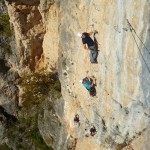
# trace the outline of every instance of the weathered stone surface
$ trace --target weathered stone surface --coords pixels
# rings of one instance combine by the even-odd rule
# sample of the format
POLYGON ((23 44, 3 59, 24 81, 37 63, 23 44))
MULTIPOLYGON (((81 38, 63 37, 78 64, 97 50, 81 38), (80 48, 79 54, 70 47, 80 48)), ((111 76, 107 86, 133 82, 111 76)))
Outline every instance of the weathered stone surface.
MULTIPOLYGON (((128 19, 143 42, 147 47, 149 49, 149 37, 149 10, 149 1, 112 1, 114 0, 108 2, 103 0, 83 1, 62 1, 60 3, 60 12, 61 16, 60 20, 61 24, 59 28, 60 38, 60 55, 62 56, 59 60, 59 68, 62 87, 62 92, 65 103, 65 117, 67 124, 69 134, 78 139, 77 145, 77 149, 81 149, 88 150, 90 146, 97 150, 100 149, 116 149, 116 147, 130 144, 130 142, 139 136, 139 133, 144 132, 149 122, 149 82, 148 84, 149 73, 140 55, 136 44, 127 24, 126 18, 128 19), (96 38, 99 43, 99 49, 98 64, 92 65, 89 60, 89 51, 85 50, 81 47, 81 39, 75 35, 79 32, 90 31, 94 23, 94 29, 98 31, 96 38), (97 80, 97 98, 90 98, 88 93, 78 81, 87 75, 94 75, 97 80), (96 136, 92 137, 91 143, 85 136, 93 124, 97 130, 96 136), (73 121, 75 114, 79 114, 81 122, 80 127, 76 129, 74 126, 73 121), (105 130, 103 130, 105 124, 105 130)), ((140 49, 144 55, 143 54, 149 67, 148 55, 144 47, 137 37, 136 38, 140 49)), ((142 145, 138 141, 135 145, 142 145)))
MULTIPOLYGON (((61 146, 70 140, 74 139, 74 149, 79 150, 111 150, 123 149, 127 150, 136 149, 148 150, 149 148, 149 108, 150 104, 149 99, 150 98, 149 91, 149 72, 139 52, 138 47, 141 51, 148 66, 150 68, 149 54, 144 45, 150 50, 149 23, 150 2, 146 0, 128 0, 124 1, 118 0, 110 0, 109 2, 104 0, 78 0, 74 1, 70 0, 56 0, 56 3, 52 0, 42 0, 34 1, 20 0, 7 1, 7 5, 11 23, 14 29, 17 51, 18 49, 20 65, 13 66, 13 69, 19 67, 21 72, 26 66, 33 70, 38 70, 45 67, 49 72, 58 67, 59 74, 62 86, 62 92, 64 103, 64 116, 61 112, 63 112, 63 104, 59 103, 55 104, 54 112, 49 110, 46 104, 44 112, 39 118, 39 129, 47 145, 51 146, 55 149, 62 149, 66 150, 66 147, 62 148, 61 146), (99 32, 96 35, 99 49, 98 64, 90 64, 89 57, 89 51, 85 50, 81 47, 81 39, 76 36, 78 32, 91 31, 92 25, 99 32), (89 94, 78 81, 87 75, 94 75, 97 80, 97 98, 89 98, 89 94), (137 40, 138 48, 130 31, 126 19, 128 19, 135 30, 138 36, 132 31, 137 40), (78 114, 80 119, 80 126, 76 126, 73 121, 75 114, 78 114), (89 131, 93 124, 96 128, 97 132, 93 137, 89 135, 89 131), (65 125, 61 118, 65 117, 65 125), (64 129, 66 124, 68 135, 64 129), (60 123, 63 123, 61 128, 60 123)), ((15 81, 16 75, 11 73, 7 75, 9 79, 15 81)), ((15 86, 9 85, 15 95, 15 86)), ((3 87, 7 88, 3 84, 7 82, 2 82, 3 87)), ((4 93, 0 95, 3 97, 4 93)))
POLYGON ((39 123, 39 128, 40 132, 43 137, 43 138, 47 145, 51 147, 56 150, 68 149, 67 148, 67 132, 65 124, 63 117, 64 117, 64 109, 63 111, 64 106, 64 102, 62 98, 57 100, 56 99, 53 103, 53 100, 49 99, 48 103, 44 106, 43 115, 42 113, 39 117, 38 125, 39 123))
POLYGON ((43 39, 43 35, 45 32, 45 27, 43 24, 41 15, 36 4, 37 3, 32 2, 32 3, 28 5, 25 3, 21 3, 15 2, 17 3, 11 2, 13 3, 7 3, 8 11, 10 17, 10 21, 13 27, 15 35, 16 45, 18 51, 20 55, 21 59, 20 58, 21 64, 19 65, 28 66, 29 66, 30 69, 35 69, 36 64, 39 60, 43 51, 42 46, 43 39))
POLYGON ((4 1, 1 1, 0 4, 0 12, 1 18, 0 23, 1 27, 0 40, 4 39, 4 41, 1 41, 0 44, 1 44, 0 49, 0 105, 9 113, 14 115, 16 114, 17 106, 17 97, 19 90, 18 92, 18 88, 15 83, 16 83, 16 81, 19 77, 19 76, 18 72, 14 69, 12 69, 10 54, 8 56, 7 50, 9 49, 11 52, 10 46, 9 48, 10 43, 8 42, 12 42, 11 37, 10 29, 9 24, 9 18, 7 12, 7 8, 4 4, 4 1), (4 44, 7 44, 6 48, 5 46, 3 47, 4 44), (4 18, 3 20, 2 18, 3 16, 4 18), (5 23, 4 25, 4 21, 6 21, 5 23), (4 27, 7 26, 7 28, 4 27))
POLYGON ((16 58, 15 51, 16 49, 11 50, 11 45, 15 47, 14 44, 10 30, 9 19, 9 17, 7 13, 7 8, 5 5, 4 0, 0 1, 0 46, 0 148, 7 148, 2 144, 7 142, 7 137, 5 137, 6 125, 7 120, 9 120, 15 118, 16 113, 18 109, 17 105, 18 95, 17 97, 19 90, 18 92, 18 88, 16 85, 16 81, 19 77, 19 76, 18 72, 14 69, 12 69, 12 64, 16 64, 14 63, 18 60, 16 58), (14 56, 10 57, 11 53, 13 55, 14 53, 14 56))
POLYGON ((0 145, 3 144, 4 140, 4 135, 5 127, 3 123, 2 123, 4 119, 4 117, 1 113, 0 115, 0 131, 1 129, 0 136, 0 145))

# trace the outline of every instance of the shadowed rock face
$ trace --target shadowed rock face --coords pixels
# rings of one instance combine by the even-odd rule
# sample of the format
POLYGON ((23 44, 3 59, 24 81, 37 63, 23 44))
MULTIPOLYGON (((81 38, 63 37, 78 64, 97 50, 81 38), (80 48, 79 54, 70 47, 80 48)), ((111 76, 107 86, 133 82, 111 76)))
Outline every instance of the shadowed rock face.
POLYGON ((10 57, 11 53, 13 56, 15 49, 11 50, 11 43, 13 43, 11 31, 10 32, 9 18, 7 12, 7 8, 4 4, 4 1, 1 1, 0 4, 0 24, 1 28, 0 35, 0 105, 11 115, 15 115, 17 106, 17 104, 16 102, 18 98, 18 88, 16 85, 16 81, 19 77, 19 76, 18 72, 14 69, 13 71, 12 69, 12 64, 17 60, 13 60, 15 56, 11 59, 10 57), (11 61, 12 59, 12 63, 11 61))
POLYGON ((54 149, 58 150, 67 149, 68 142, 67 139, 67 132, 65 123, 63 118, 64 116, 64 112, 63 108, 64 106, 64 102, 62 98, 61 98, 57 100, 53 103, 52 101, 54 100, 49 99, 48 105, 44 106, 45 109, 43 113, 39 115, 39 120, 38 125, 39 123, 39 128, 40 132, 43 137, 43 138, 48 146, 53 148, 54 149), (53 107, 53 109, 49 109, 52 107, 53 107))
POLYGON ((40 0, 34 0, 30 1, 26 0, 6 0, 9 4, 16 3, 14 4, 27 5, 31 5, 38 6, 40 2, 40 0))
MULTIPOLYGON (((0 115, 2 115, 8 120, 13 120, 11 121, 16 122, 17 120, 18 119, 14 116, 6 112, 4 108, 1 106, 0 107, 0 115)), ((2 121, 2 120, 1 119, 1 121, 2 121)))
POLYGON ((7 71, 11 68, 5 64, 7 63, 2 59, 0 59, 0 72, 2 73, 4 73, 9 72, 7 71))
MULTIPOLYGON (((57 68, 61 82, 64 105, 64 117, 65 121, 60 119, 63 118, 63 110, 59 111, 58 107, 63 109, 63 102, 56 101, 54 106, 56 107, 53 111, 48 107, 49 103, 44 104, 44 110, 43 114, 39 115, 39 128, 42 136, 47 145, 57 150, 62 149, 66 150, 67 145, 77 150, 103 150, 116 150, 121 149, 128 150, 132 149, 141 150, 147 150, 149 147, 149 125, 148 127, 149 119, 149 72, 139 52, 138 47, 140 49, 148 67, 150 68, 150 64, 149 59, 150 55, 145 48, 150 49, 149 40, 149 27, 150 23, 148 19, 150 10, 148 1, 144 0, 128 0, 124 1, 118 0, 117 1, 111 0, 109 2, 105 0, 78 0, 74 1, 66 0, 56 0, 56 3, 52 0, 35 0, 33 1, 21 0, 6 1, 11 24, 13 28, 16 44, 16 49, 19 63, 13 63, 13 67, 18 69, 18 73, 27 68, 33 71, 43 68, 48 71, 52 71, 57 68), (83 49, 81 45, 81 39, 75 35, 79 32, 90 31, 97 30, 96 38, 98 42, 98 48, 99 52, 98 59, 98 64, 90 64, 89 55, 89 51, 83 49), (97 84, 96 89, 98 97, 92 98, 86 90, 78 81, 88 75, 94 75, 97 80, 97 84), (127 18, 135 30, 136 34, 132 32, 136 39, 135 41, 130 31, 126 20, 127 18), (79 114, 80 125, 76 126, 73 121, 75 114, 79 114), (93 125, 96 129, 96 134, 90 137, 90 130, 93 125), (69 145, 71 139, 73 141, 72 145, 69 145), (129 149, 128 145, 131 145, 129 149)), ((7 72, 12 71, 12 66, 5 71, 7 72)))
POLYGON ((16 44, 17 49, 20 57, 19 56, 20 67, 29 67, 29 69, 34 70, 40 69, 44 67, 51 66, 51 68, 55 68, 58 57, 58 37, 57 31, 58 27, 57 20, 57 12, 55 11, 56 7, 53 6, 52 5, 55 4, 53 0, 29 1, 18 1, 12 0, 11 2, 9 1, 6 2, 8 10, 8 12, 10 16, 10 22, 13 28, 16 44), (49 60, 49 56, 46 55, 53 55, 53 59, 49 60), (55 34, 54 36, 50 35, 53 34, 48 32, 52 30, 55 34), (49 43, 51 42, 48 42, 53 40, 55 42, 49 43), (51 51, 46 50, 51 48, 51 51), (49 22, 51 22, 51 26, 50 27, 49 22), (43 59, 45 55, 46 59, 43 59), (51 10, 50 9, 51 5, 52 7, 51 10), (49 63, 48 65, 46 64, 49 63))

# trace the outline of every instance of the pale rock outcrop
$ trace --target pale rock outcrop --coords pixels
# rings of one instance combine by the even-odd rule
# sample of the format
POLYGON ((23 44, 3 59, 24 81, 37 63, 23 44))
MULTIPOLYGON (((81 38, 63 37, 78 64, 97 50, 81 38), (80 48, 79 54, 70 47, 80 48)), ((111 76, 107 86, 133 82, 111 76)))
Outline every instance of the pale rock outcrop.
MULTIPOLYGON (((103 0, 71 1, 62 0, 60 3, 60 12, 61 16, 60 21, 61 24, 59 28, 60 36, 60 48, 59 53, 63 57, 59 59, 59 70, 62 87, 62 92, 65 103, 65 118, 69 134, 78 139, 76 147, 77 150, 83 149, 85 150, 94 149, 98 150, 107 149, 117 149, 117 147, 122 148, 129 144, 142 133, 144 135, 147 131, 149 120, 149 73, 139 53, 138 48, 130 31, 126 19, 128 19, 134 28, 137 34, 149 50, 149 37, 149 2, 145 0, 146 1, 128 1, 112 0, 108 2, 103 0), (81 47, 81 39, 75 35, 79 32, 90 31, 94 23, 94 29, 98 31, 96 38, 99 43, 99 49, 98 64, 90 64, 89 57, 89 51, 85 50, 81 47), (91 98, 86 90, 78 81, 87 75, 94 75, 97 80, 97 98, 91 98), (80 118, 80 127, 75 129, 73 121, 75 114, 79 114, 80 118), (94 137, 86 137, 86 136, 93 124, 96 128, 97 132, 94 137)), ((149 58, 150 56, 136 35, 136 39, 140 49, 149 67, 149 58)), ((140 144, 143 150, 144 149, 143 144, 145 138, 144 136, 142 141, 132 145, 134 149, 140 149, 140 144)))
POLYGON ((20 55, 21 61, 21 65, 25 66, 29 66, 29 68, 33 70, 35 67, 37 62, 41 57, 43 51, 42 44, 43 40, 43 36, 45 32, 45 26, 44 26, 42 21, 42 17, 38 9, 38 4, 37 6, 35 2, 30 3, 32 2, 27 3, 22 1, 23 2, 7 2, 8 12, 10 17, 10 21, 12 24, 14 29, 16 45, 18 51, 20 55))
POLYGON ((43 55, 45 56, 45 60, 44 63, 45 63, 48 70, 52 70, 57 68, 58 57, 59 53, 58 52, 59 46, 58 42, 59 44, 59 40, 58 25, 59 27, 58 20, 58 10, 56 6, 56 4, 55 4, 51 6, 47 14, 46 28, 46 32, 44 36, 43 43, 43 55))
POLYGON ((31 1, 33 2, 25 1, 15 1, 7 2, 8 12, 10 17, 10 21, 14 29, 16 44, 17 49, 19 54, 20 54, 20 63, 21 67, 23 67, 27 66, 32 70, 36 70, 51 66, 50 67, 49 70, 51 70, 56 67, 56 63, 58 58, 58 24, 58 15, 56 11, 56 7, 54 3, 54 1, 47 1, 40 0, 36 1, 31 1), (51 7, 50 9, 51 5, 53 5, 52 8, 51 7), (50 60, 48 59, 51 58, 50 60))
POLYGON ((49 100, 45 103, 44 107, 45 109, 43 113, 44 114, 39 115, 38 124, 39 124, 39 128, 40 132, 43 137, 44 140, 48 146, 58 150, 67 149, 67 132, 64 120, 64 102, 62 98, 58 99, 53 102, 53 99, 49 98, 49 100))

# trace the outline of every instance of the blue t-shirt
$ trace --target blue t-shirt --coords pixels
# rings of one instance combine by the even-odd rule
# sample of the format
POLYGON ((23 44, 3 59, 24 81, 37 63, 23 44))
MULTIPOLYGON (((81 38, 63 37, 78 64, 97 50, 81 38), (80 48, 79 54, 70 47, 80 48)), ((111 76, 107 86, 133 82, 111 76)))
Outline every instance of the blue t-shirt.
POLYGON ((91 86, 90 87, 91 83, 89 80, 86 80, 86 83, 82 83, 84 87, 88 90, 90 90, 91 86))

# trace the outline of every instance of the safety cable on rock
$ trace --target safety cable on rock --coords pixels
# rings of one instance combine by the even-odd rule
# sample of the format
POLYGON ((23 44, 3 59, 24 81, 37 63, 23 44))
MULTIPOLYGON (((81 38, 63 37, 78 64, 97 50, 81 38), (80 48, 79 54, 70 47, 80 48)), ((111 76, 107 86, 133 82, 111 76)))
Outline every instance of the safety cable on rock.
POLYGON ((134 32, 138 38, 144 46, 149 53, 150 55, 150 53, 145 45, 142 41, 138 36, 136 33, 136 32, 128 20, 127 18, 127 22, 129 26, 130 30, 131 33, 133 37, 138 49, 141 56, 150 74, 150 70, 147 64, 145 58, 144 60, 144 56, 143 56, 139 46, 134 35, 132 31, 134 31, 134 32))
POLYGON ((132 26, 128 20, 127 18, 127 22, 130 28, 131 33, 133 30, 134 32, 135 33, 137 37, 140 41, 149 54, 150 54, 150 52, 141 39, 137 34, 135 30, 132 26))

